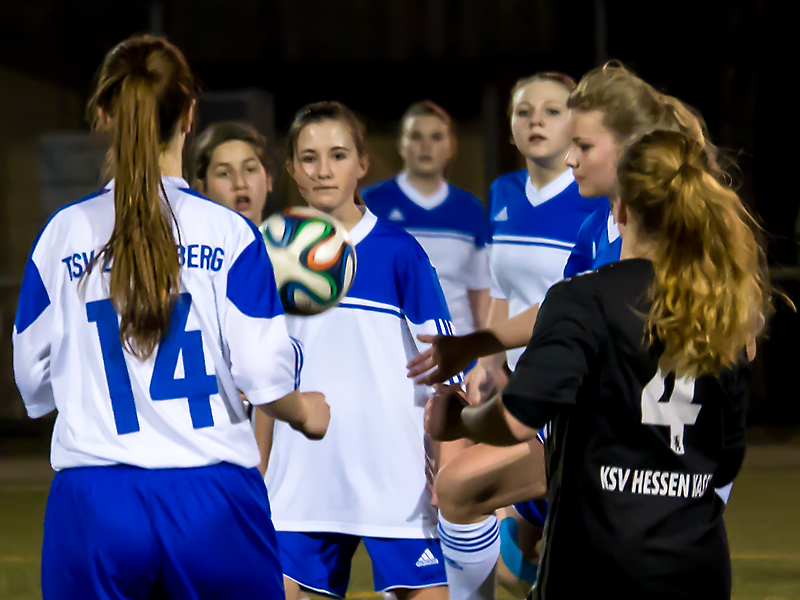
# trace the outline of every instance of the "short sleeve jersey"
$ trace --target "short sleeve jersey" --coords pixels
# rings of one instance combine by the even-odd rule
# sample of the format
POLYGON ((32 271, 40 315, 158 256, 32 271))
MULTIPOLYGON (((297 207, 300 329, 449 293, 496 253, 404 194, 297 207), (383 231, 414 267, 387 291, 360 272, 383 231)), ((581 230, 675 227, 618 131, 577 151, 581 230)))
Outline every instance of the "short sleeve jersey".
MULTIPOLYGON (((553 284, 562 279, 565 266, 578 237, 581 226, 589 215, 608 202, 605 198, 582 198, 570 169, 539 190, 534 187, 526 170, 518 171, 501 176, 491 186, 489 197, 491 295, 508 301, 509 316, 513 317, 542 301, 546 292, 553 284)), ((508 352, 508 365, 513 369, 523 350, 519 349, 508 352)))
POLYGON ((30 417, 38 417, 58 409, 52 440, 51 462, 55 469, 120 464, 151 468, 194 467, 226 462, 254 468, 260 459, 238 390, 242 390, 253 404, 272 402, 293 391, 299 365, 287 329, 271 265, 260 233, 239 214, 198 195, 181 178, 163 177, 163 187, 177 222, 175 236, 180 264, 180 291, 170 318, 170 328, 150 357, 142 361, 122 349, 118 316, 108 295, 108 265, 92 260, 111 236, 115 217, 113 184, 58 211, 42 229, 26 265, 14 328, 14 366, 17 383, 30 417))
POLYGON ((744 454, 744 420, 747 389, 745 368, 725 371, 718 377, 680 378, 658 371, 659 348, 644 345, 644 315, 649 309, 647 297, 653 274, 651 262, 639 258, 617 262, 557 284, 551 289, 541 307, 530 342, 502 398, 508 410, 528 427, 539 428, 550 422, 545 444, 550 507, 536 597, 583 597, 602 579, 613 581, 631 597, 664 598, 722 598, 730 595, 730 559, 722 516, 724 504, 712 489, 730 483, 738 470, 744 454))
POLYGON ((424 249, 436 271, 450 311, 455 331, 459 335, 473 332, 474 324, 468 297, 468 290, 484 290, 490 287, 487 241, 487 222, 482 204, 475 196, 446 182, 442 182, 440 189, 431 196, 424 196, 411 186, 404 173, 395 178, 380 182, 363 190, 362 195, 365 203, 377 217, 391 222, 411 233, 424 249))
POLYGON ((436 534, 437 513, 431 501, 423 419, 429 388, 416 385, 406 374, 405 364, 426 346, 417 341, 418 334, 453 334, 447 308, 437 277, 423 249, 410 234, 368 212, 350 232, 358 260, 353 286, 337 306, 314 317, 287 317, 289 333, 303 344, 303 367, 300 387, 301 391, 322 391, 331 407, 331 422, 324 440, 311 442, 285 424, 276 422, 272 453, 266 477, 276 529, 280 531, 310 531, 393 538, 421 538, 436 534))

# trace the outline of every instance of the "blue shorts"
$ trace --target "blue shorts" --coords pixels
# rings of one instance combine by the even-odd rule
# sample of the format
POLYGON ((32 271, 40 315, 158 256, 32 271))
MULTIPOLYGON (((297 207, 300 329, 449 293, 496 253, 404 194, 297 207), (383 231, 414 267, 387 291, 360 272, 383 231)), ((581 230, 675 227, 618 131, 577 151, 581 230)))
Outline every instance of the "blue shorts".
POLYGON ((539 529, 543 529, 547 514, 548 509, 546 500, 531 500, 520 503, 514 504, 514 508, 520 515, 525 520, 539 529))
POLYGON ((185 600, 285 598, 275 532, 271 521, 266 487, 257 470, 224 463, 207 467, 151 470, 128 466, 69 468, 55 474, 46 508, 42 557, 42 592, 44 600, 73 600, 81 598, 104 600, 144 600, 158 597, 185 600))
POLYGON ((352 557, 362 539, 372 562, 374 589, 378 592, 394 589, 413 589, 447 585, 443 554, 437 539, 404 539, 365 537, 336 533, 279 532, 277 536, 285 576, 311 591, 341 598, 345 597, 349 582, 352 557))

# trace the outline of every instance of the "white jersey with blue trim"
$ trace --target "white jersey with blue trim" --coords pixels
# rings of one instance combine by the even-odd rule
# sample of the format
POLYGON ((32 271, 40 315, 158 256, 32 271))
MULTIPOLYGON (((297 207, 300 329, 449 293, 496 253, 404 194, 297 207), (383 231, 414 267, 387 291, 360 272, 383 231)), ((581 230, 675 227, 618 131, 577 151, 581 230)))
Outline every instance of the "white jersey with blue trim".
POLYGON ((468 290, 482 290, 490 288, 490 282, 487 242, 487 222, 482 204, 474 195, 442 181, 440 189, 431 196, 424 196, 409 184, 406 174, 402 173, 395 178, 383 181, 363 190, 362 196, 367 206, 377 217, 391 221, 412 234, 423 247, 436 271, 449 308, 456 334, 466 334, 474 331, 474 323, 468 297, 468 290))
MULTIPOLYGON (((562 278, 565 266, 577 239, 581 225, 590 214, 608 202, 605 198, 586 199, 580 196, 572 172, 570 168, 555 180, 538 190, 534 187, 526 170, 517 171, 502 176, 493 182, 489 196, 491 296, 508 301, 510 318, 543 301, 548 289, 562 278)), ((508 362, 512 371, 525 348, 508 351, 508 362)))
POLYGON ((406 375, 406 362, 424 348, 415 335, 452 333, 447 307, 433 268, 420 245, 411 235, 385 221, 379 220, 368 210, 350 233, 359 260, 352 288, 338 306, 314 317, 287 317, 289 332, 303 343, 304 359, 300 390, 321 390, 331 407, 331 421, 324 440, 311 442, 283 423, 276 423, 270 460, 266 477, 276 529, 280 531, 333 532, 373 537, 420 538, 436 534, 437 512, 431 505, 430 472, 423 425, 424 407, 431 390, 414 384, 406 375))
POLYGON ((56 212, 41 231, 26 266, 14 328, 14 365, 16 380, 29 415, 34 418, 58 410, 52 441, 51 461, 54 469, 100 465, 125 464, 148 468, 193 467, 228 462, 250 468, 259 464, 259 455, 238 389, 255 405, 274 401, 293 391, 299 359, 288 335, 272 269, 259 231, 238 214, 196 194, 181 178, 165 177, 161 180, 178 225, 175 237, 179 240, 180 294, 170 317, 170 330, 149 358, 141 361, 124 350, 120 340, 120 322, 108 293, 108 266, 97 264, 87 273, 87 268, 111 235, 115 217, 113 184, 56 212))

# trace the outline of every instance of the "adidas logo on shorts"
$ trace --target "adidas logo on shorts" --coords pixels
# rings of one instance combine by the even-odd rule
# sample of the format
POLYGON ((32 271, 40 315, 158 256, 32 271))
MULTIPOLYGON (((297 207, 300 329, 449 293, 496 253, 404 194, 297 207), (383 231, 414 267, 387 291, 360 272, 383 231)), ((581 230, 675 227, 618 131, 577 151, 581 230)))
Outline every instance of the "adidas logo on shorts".
POLYGON ((433 554, 430 549, 426 549, 420 557, 416 563, 416 567, 423 567, 432 565, 439 564, 438 560, 433 554))

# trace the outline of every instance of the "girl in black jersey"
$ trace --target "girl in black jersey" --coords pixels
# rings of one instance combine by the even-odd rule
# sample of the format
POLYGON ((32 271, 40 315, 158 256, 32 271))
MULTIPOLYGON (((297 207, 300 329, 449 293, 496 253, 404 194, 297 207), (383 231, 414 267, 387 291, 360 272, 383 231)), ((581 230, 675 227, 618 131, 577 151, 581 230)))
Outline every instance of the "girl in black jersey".
POLYGON ((770 298, 766 264, 755 224, 736 194, 713 175, 712 161, 701 144, 678 132, 655 131, 634 142, 623 155, 618 171, 619 197, 612 205, 623 241, 621 261, 557 284, 546 294, 529 345, 503 396, 477 407, 464 408, 457 393, 444 389, 429 404, 426 417, 428 432, 438 440, 465 438, 496 445, 510 445, 533 438, 539 429, 550 423, 546 450, 550 507, 535 599, 579 598, 595 592, 599 580, 612 584, 617 598, 731 598, 730 558, 722 515, 725 505, 712 489, 731 482, 743 461, 746 387, 744 348, 763 328, 770 298))

